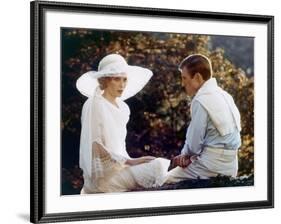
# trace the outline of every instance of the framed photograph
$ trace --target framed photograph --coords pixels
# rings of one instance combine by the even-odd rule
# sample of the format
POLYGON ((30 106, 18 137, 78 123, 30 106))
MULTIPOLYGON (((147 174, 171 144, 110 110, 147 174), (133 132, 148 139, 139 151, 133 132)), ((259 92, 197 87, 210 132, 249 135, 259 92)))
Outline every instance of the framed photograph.
POLYGON ((254 15, 117 6, 33 1, 31 5, 31 147, 31 222, 38 223, 147 216, 267 208, 273 208, 274 204, 274 65, 274 17, 267 15, 254 15), (195 70, 194 59, 202 63, 195 70))

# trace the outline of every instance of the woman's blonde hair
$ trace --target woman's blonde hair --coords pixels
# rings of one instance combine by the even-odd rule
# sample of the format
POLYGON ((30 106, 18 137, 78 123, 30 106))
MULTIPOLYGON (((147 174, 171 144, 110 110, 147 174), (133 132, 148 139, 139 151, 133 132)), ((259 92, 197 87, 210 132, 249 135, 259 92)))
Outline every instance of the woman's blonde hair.
POLYGON ((107 85, 108 83, 111 79, 111 77, 101 77, 97 79, 101 90, 103 90, 107 88, 107 85))

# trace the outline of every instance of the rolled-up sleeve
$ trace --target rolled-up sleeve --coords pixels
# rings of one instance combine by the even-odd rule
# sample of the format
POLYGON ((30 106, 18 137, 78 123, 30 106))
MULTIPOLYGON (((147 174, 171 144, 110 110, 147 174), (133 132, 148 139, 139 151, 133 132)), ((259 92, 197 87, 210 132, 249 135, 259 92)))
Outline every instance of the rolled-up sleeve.
POLYGON ((186 137, 184 146, 181 151, 181 154, 190 155, 190 156, 195 155, 199 155, 203 147, 206 133, 208 118, 208 114, 207 112, 198 101, 194 101, 196 102, 192 102, 192 110, 191 112, 192 116, 191 121, 188 128, 186 133, 186 137))

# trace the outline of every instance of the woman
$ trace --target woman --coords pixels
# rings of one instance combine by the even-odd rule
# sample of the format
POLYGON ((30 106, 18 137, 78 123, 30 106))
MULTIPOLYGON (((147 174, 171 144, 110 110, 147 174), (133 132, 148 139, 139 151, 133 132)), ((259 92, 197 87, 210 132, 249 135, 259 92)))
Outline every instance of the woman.
POLYGON ((80 166, 83 170, 84 184, 81 194, 101 192, 115 192, 128 191, 140 187, 148 188, 162 185, 168 169, 169 164, 169 160, 150 156, 146 156, 134 159, 129 156, 126 150, 125 140, 127 132, 126 125, 129 119, 130 111, 128 106, 123 100, 128 98, 134 95, 141 90, 151 77, 152 73, 150 70, 136 66, 129 66, 123 57, 117 54, 112 54, 105 57, 100 61, 97 72, 88 72, 81 76, 77 81, 77 89, 84 95, 88 97, 88 99, 83 106, 81 119, 82 125, 80 143, 80 166))

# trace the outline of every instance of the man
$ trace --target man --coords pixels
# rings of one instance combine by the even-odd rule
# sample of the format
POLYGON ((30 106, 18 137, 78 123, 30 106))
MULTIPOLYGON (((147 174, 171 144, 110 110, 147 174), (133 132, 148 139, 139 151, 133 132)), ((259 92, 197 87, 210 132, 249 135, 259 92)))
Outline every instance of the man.
POLYGON ((182 149, 181 154, 172 159, 171 166, 176 167, 168 173, 168 177, 166 183, 172 183, 187 179, 207 179, 214 176, 221 175, 236 177, 238 168, 237 151, 241 144, 240 133, 241 128, 240 123, 240 114, 231 96, 217 85, 216 79, 212 77, 212 68, 210 60, 205 55, 195 54, 189 56, 182 61, 179 66, 181 73, 182 84, 187 94, 192 97, 191 108, 191 121, 186 133, 186 138, 185 143, 182 149))

